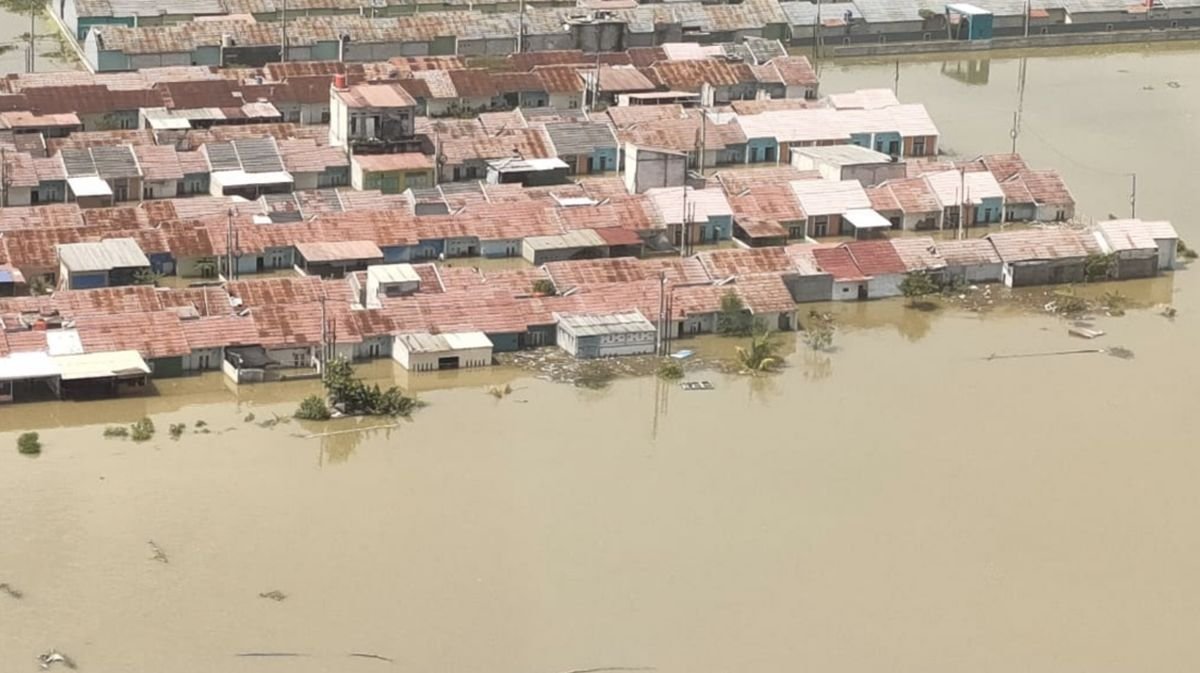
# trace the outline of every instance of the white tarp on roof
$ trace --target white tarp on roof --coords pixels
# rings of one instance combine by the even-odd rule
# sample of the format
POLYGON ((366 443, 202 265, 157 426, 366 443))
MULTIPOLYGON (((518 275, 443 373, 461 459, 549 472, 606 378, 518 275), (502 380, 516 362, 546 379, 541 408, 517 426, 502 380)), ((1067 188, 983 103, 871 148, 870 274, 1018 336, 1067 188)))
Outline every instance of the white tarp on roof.
POLYGON ((886 229, 891 227, 891 222, 882 216, 874 210, 869 209, 848 209, 842 217, 857 229, 886 229))
POLYGON ((77 197, 113 196, 111 189, 106 181, 96 176, 88 176, 86 177, 69 177, 67 181, 72 193, 77 197))

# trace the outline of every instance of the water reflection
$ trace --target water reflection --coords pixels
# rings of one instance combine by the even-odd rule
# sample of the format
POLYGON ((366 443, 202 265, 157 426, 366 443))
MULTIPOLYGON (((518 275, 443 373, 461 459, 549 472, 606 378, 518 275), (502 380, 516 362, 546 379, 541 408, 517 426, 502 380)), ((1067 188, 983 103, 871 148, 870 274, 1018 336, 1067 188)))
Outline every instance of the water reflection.
POLYGON ((975 59, 963 61, 947 61, 942 63, 940 72, 944 76, 968 85, 986 85, 989 81, 991 63, 990 59, 975 59))

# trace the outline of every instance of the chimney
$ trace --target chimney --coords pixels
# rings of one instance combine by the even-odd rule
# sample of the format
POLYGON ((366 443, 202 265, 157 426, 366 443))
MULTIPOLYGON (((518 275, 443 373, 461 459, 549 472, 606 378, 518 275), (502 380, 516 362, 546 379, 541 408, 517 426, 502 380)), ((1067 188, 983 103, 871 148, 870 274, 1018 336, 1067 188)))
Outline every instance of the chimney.
POLYGON ((333 87, 335 90, 344 91, 348 89, 347 84, 347 78, 345 74, 339 74, 333 74, 333 87))

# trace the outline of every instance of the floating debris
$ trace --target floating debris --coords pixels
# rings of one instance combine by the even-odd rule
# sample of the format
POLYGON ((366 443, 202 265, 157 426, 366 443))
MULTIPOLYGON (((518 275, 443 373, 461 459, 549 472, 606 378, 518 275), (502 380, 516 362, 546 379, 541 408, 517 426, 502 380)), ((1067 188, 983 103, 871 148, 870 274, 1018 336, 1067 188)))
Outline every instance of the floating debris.
POLYGON ((686 381, 679 384, 681 389, 690 391, 701 390, 713 390, 714 386, 710 381, 704 380, 699 381, 686 381))
POLYGON ((11 597, 18 600, 23 599, 24 593, 12 586, 8 583, 0 583, 0 592, 4 592, 11 597))
POLYGON ((1161 305, 1159 308, 1159 313, 1160 315, 1169 319, 1174 319, 1177 315, 1178 311, 1174 306, 1168 305, 1161 305))
POLYGON ((234 656, 241 657, 307 657, 307 654, 291 652, 248 652, 246 653, 238 653, 234 656))
POLYGON ((487 393, 491 395, 497 399, 501 399, 509 395, 514 391, 510 384, 505 384, 503 387, 495 385, 489 386, 487 389, 487 393))
POLYGON ((1129 360, 1134 358, 1134 353, 1132 350, 1119 346, 1117 347, 1112 347, 1106 350, 1109 355, 1121 359, 1129 360))
POLYGON ((1103 349, 1079 349, 1073 350, 1010 354, 991 354, 983 359, 990 361, 992 360, 1043 357, 1083 354, 1094 354, 1107 352, 1103 349))
POLYGON ((243 421, 247 423, 253 422, 256 418, 255 413, 251 412, 244 417, 243 421))
POLYGON ((1166 86, 1170 88, 1175 89, 1181 88, 1181 84, 1177 81, 1172 80, 1167 82, 1166 86))
POLYGON ((52 649, 47 652, 38 656, 37 659, 41 670, 49 670, 52 665, 58 663, 63 664, 66 668, 74 670, 77 666, 73 659, 68 656, 61 653, 54 649, 52 649))
POLYGON ((273 591, 263 592, 258 594, 260 598, 270 599, 271 601, 281 602, 287 599, 287 595, 279 590, 271 590, 273 591))
POLYGON ((169 562, 168 558, 164 551, 151 539, 148 543, 153 552, 152 559, 165 564, 169 562))
POLYGON ((372 659, 393 663, 395 661, 390 658, 376 654, 370 653, 365 653, 353 652, 348 655, 354 657, 372 659))
POLYGON ((670 354, 670 357, 675 359, 682 360, 692 357, 694 355, 694 351, 686 349, 683 349, 670 354))
POLYGON ((1086 339, 1093 339, 1106 335, 1103 330, 1086 327, 1072 327, 1067 331, 1070 335, 1086 339))

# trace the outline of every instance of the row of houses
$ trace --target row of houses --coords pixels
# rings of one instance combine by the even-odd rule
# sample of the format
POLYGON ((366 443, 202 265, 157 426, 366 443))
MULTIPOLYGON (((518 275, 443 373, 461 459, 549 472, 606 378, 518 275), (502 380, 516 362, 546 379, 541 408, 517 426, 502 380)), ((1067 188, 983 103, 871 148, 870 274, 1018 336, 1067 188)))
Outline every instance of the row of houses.
POLYGON ((659 341, 715 331, 725 296, 733 293, 757 323, 776 330, 795 330, 797 303, 895 297, 906 274, 917 272, 975 283, 1001 281, 1010 286, 1085 281, 1090 258, 1108 258, 1108 277, 1119 279, 1146 277, 1174 268, 1178 236, 1168 222, 1107 221, 1087 230, 1062 228, 993 233, 979 239, 939 241, 926 237, 785 246, 780 248, 710 250, 693 256, 641 260, 629 257, 549 262, 534 268, 496 271, 433 264, 373 263, 333 280, 313 275, 237 281, 181 290, 144 285, 104 287, 99 274, 134 273, 148 262, 129 241, 60 246, 59 255, 66 274, 89 282, 45 296, 0 299, 0 401, 55 395, 111 394, 146 384, 148 378, 219 369, 238 384, 312 373, 329 356, 357 359, 392 357, 411 372, 487 366, 495 353, 556 344, 580 358, 654 353, 659 341))
POLYGON ((1192 27, 1200 24, 1200 4, 1197 0, 1159 1, 1131 4, 1123 0, 1039 0, 1030 4, 1008 0, 980 0, 974 3, 947 3, 941 0, 859 0, 822 3, 757 0, 726 4, 691 2, 655 3, 539 0, 523 3, 501 0, 455 2, 448 0, 380 1, 369 5, 341 0, 320 0, 288 9, 280 2, 240 2, 236 0, 177 0, 152 6, 106 0, 60 0, 51 5, 74 39, 81 43, 90 65, 97 71, 126 70, 163 65, 253 65, 282 60, 368 60, 401 55, 494 55, 567 49, 610 51, 675 42, 716 43, 752 36, 802 45, 817 41, 839 44, 969 39, 990 39, 994 36, 1192 27))

